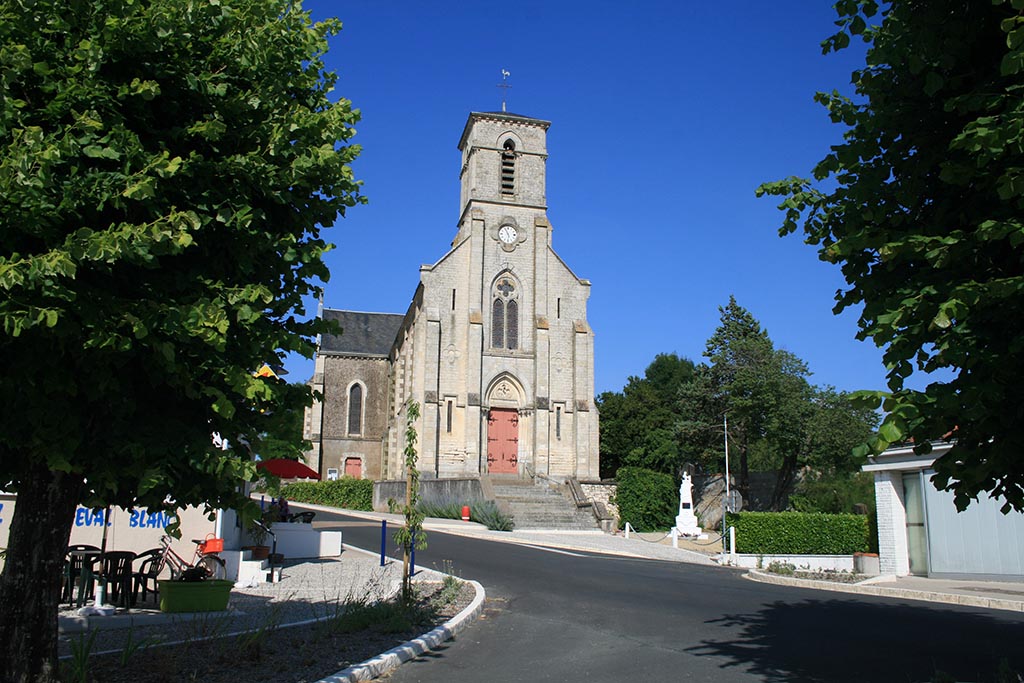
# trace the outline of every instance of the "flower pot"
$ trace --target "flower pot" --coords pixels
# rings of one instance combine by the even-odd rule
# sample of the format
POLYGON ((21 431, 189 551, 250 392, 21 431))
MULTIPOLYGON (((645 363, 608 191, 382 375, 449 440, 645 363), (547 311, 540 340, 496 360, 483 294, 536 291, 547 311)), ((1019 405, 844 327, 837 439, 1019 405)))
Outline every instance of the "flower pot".
POLYGON ((191 582, 164 580, 159 580, 160 611, 165 612, 195 612, 222 611, 226 609, 234 582, 227 580, 210 580, 191 582))
POLYGON ((249 550, 250 554, 250 559, 255 560, 263 560, 268 558, 271 550, 269 546, 259 545, 255 545, 251 546, 245 546, 242 550, 249 550))

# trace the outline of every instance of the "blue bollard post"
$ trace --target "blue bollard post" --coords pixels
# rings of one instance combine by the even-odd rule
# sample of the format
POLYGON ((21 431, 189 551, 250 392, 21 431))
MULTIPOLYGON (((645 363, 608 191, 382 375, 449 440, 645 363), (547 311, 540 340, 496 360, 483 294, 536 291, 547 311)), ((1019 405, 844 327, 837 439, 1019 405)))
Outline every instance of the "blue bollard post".
POLYGON ((409 578, 413 577, 415 574, 415 532, 413 532, 411 536, 411 548, 410 559, 409 578))
POLYGON ((381 533, 380 562, 381 567, 385 566, 386 539, 387 535, 387 519, 382 520, 381 533))

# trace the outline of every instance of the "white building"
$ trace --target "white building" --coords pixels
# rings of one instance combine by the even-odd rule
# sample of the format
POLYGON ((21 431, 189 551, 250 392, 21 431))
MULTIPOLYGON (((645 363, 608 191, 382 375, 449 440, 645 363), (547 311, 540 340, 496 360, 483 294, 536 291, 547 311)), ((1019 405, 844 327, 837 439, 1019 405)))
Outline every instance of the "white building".
POLYGON ((911 446, 892 448, 873 458, 861 469, 874 474, 878 525, 880 570, 882 574, 904 576, 909 574, 940 577, 964 577, 1006 580, 1024 580, 1024 514, 1013 512, 1005 515, 1000 512, 1002 501, 982 495, 962 512, 957 511, 952 493, 938 490, 930 481, 934 461, 950 450, 953 444, 935 444, 929 456, 916 455, 911 446))

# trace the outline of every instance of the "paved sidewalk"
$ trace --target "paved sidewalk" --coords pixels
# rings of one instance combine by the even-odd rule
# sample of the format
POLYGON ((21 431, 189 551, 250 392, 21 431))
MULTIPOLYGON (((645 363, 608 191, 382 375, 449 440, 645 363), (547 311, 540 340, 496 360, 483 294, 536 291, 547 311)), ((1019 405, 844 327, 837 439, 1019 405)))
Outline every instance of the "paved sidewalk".
MULTIPOLYGON (((89 636, 93 654, 117 653, 134 643, 151 641, 156 645, 173 645, 216 637, 226 637, 272 625, 277 628, 304 625, 332 617, 340 605, 351 597, 385 598, 399 591, 402 563, 391 560, 382 568, 374 553, 346 545, 340 557, 285 562, 280 582, 233 589, 228 610, 223 612, 187 614, 167 614, 151 609, 118 610, 113 616, 82 617, 69 609, 57 617, 60 629, 59 651, 62 658, 70 658, 73 644, 89 636)), ((324 678, 320 683, 346 683, 378 677, 453 637, 480 616, 486 594, 479 582, 469 580, 476 594, 472 603, 450 620, 423 635, 370 659, 324 678)), ((418 568, 416 581, 440 581, 444 575, 426 567, 418 568)))

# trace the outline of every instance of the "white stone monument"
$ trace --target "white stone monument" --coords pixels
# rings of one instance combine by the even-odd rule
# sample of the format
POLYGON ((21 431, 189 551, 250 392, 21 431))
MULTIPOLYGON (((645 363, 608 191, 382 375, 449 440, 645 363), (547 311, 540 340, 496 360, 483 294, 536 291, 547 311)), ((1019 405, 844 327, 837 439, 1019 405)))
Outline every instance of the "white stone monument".
POLYGON ((675 520, 675 528, 679 535, 700 537, 702 534, 702 529, 698 525, 698 521, 693 509, 692 481, 688 472, 684 471, 682 481, 680 487, 680 497, 679 512, 675 520))

